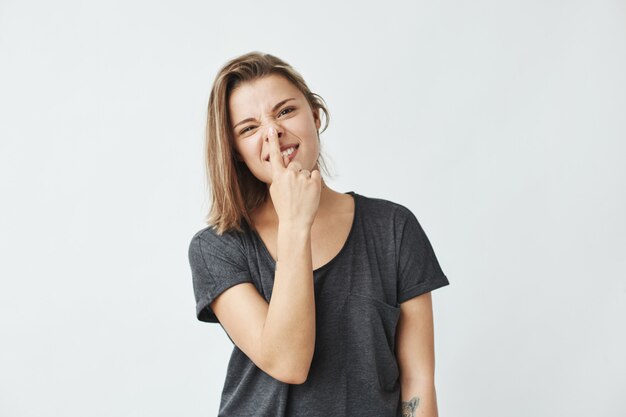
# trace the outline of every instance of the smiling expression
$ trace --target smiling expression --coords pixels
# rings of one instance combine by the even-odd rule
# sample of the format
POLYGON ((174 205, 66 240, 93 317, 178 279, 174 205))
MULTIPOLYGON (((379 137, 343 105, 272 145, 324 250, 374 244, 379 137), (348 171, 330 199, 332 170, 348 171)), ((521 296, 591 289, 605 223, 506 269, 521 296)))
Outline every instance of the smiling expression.
POLYGON ((262 78, 243 83, 235 88, 230 95, 229 104, 230 118, 232 122, 232 132, 237 159, 244 161, 255 177, 268 184, 272 181, 272 169, 269 159, 269 143, 265 140, 268 136, 268 129, 271 125, 276 129, 281 149, 285 149, 290 145, 298 145, 294 158, 307 170, 317 169, 317 160, 319 152, 318 133, 320 126, 319 111, 313 111, 302 92, 283 76, 276 74, 272 74, 262 78))

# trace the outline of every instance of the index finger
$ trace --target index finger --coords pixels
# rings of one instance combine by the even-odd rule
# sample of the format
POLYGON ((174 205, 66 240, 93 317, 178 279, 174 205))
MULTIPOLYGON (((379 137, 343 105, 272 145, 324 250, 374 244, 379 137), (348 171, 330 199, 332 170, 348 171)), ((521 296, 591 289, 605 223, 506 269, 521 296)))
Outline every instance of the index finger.
POLYGON ((278 138, 275 129, 271 126, 268 131, 268 135, 270 162, 273 171, 280 171, 286 169, 283 160, 280 149, 278 138))

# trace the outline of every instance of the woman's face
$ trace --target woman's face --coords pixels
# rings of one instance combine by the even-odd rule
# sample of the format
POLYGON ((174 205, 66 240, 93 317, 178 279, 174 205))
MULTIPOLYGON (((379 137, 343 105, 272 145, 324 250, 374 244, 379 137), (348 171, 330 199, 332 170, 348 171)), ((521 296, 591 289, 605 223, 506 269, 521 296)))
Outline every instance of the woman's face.
POLYGON ((273 126, 276 130, 281 148, 286 145, 298 145, 297 151, 292 156, 307 170, 317 169, 317 159, 319 154, 318 131, 320 127, 319 111, 313 112, 303 94, 285 78, 275 73, 250 82, 245 82, 232 91, 229 101, 229 108, 232 124, 232 131, 237 158, 245 163, 255 177, 267 184, 272 184, 272 169, 269 159, 268 127, 273 126))

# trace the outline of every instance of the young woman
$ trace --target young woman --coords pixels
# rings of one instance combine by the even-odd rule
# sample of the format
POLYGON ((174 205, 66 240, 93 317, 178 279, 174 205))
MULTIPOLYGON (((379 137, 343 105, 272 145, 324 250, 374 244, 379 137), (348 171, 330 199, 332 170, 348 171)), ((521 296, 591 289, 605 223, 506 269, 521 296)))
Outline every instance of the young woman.
POLYGON ((194 235, 188 248, 198 320, 221 324, 234 346, 228 367, 218 415, 227 417, 328 416, 437 416, 434 376, 433 318, 430 291, 449 284, 438 262, 426 234, 411 211, 400 204, 350 191, 344 193, 329 189, 321 174, 320 111, 328 124, 328 112, 322 98, 309 90, 302 77, 287 63, 269 54, 251 52, 229 61, 216 76, 209 100, 206 139, 206 167, 212 203, 206 226, 194 235))

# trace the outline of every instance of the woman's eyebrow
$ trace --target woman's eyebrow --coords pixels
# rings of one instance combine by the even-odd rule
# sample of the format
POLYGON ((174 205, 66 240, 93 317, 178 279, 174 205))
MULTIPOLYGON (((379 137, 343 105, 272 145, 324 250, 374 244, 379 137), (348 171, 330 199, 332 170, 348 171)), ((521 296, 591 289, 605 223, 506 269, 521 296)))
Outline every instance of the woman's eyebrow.
MULTIPOLYGON (((291 97, 293 98, 288 98, 279 102, 272 108, 272 112, 276 111, 277 109, 290 100, 295 100, 295 98, 291 97)), ((234 129, 241 124, 251 121, 253 121, 256 119, 252 118, 248 118, 239 122, 233 126, 233 130, 234 129)))

